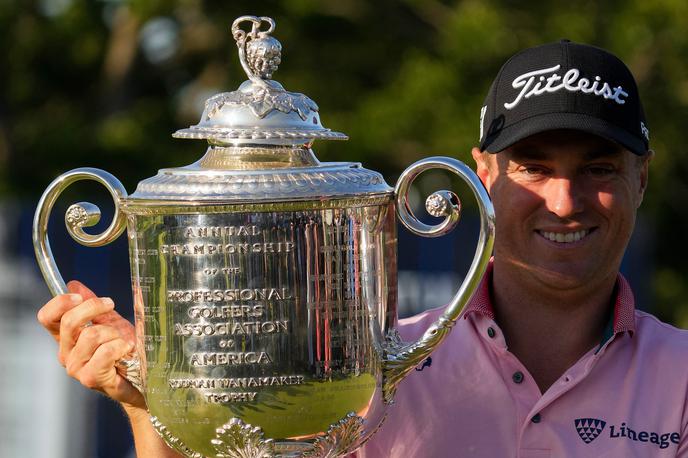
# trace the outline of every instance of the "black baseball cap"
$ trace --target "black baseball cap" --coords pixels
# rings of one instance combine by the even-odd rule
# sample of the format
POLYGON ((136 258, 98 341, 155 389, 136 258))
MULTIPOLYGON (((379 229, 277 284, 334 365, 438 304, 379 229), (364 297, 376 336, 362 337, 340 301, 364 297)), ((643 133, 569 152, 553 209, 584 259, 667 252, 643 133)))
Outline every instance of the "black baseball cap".
POLYGON ((588 132, 618 143, 636 155, 642 155, 649 150, 649 131, 634 78, 630 71, 620 59, 603 49, 566 40, 523 50, 511 58, 501 68, 490 89, 481 111, 480 122, 480 150, 496 153, 529 136, 545 131, 557 129, 572 129, 588 132))

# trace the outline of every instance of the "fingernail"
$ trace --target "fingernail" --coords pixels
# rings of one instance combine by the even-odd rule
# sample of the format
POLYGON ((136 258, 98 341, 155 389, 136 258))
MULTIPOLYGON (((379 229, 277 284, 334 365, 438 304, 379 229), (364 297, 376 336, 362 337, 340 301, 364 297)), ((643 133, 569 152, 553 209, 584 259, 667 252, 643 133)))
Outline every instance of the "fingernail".
POLYGON ((106 297, 101 298, 101 299, 103 303, 110 306, 114 306, 114 302, 111 298, 107 297, 106 297))
POLYGON ((72 293, 67 295, 70 301, 74 304, 80 304, 82 301, 83 303, 83 297, 79 294, 72 293))

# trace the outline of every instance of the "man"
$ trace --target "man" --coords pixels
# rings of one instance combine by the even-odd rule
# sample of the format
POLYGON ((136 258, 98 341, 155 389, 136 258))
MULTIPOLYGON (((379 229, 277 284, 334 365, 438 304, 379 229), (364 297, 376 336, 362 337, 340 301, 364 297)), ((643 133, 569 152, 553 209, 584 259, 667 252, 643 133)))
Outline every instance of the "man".
MULTIPOLYGON (((445 343, 432 356, 432 364, 403 380, 384 426, 357 454, 362 457, 650 457, 688 456, 686 396, 688 365, 680 363, 688 348, 688 335, 635 310, 631 288, 618 272, 648 180, 649 134, 634 79, 622 61, 598 48, 564 41, 522 51, 500 69, 481 111, 480 148, 472 149, 478 174, 493 198, 497 219, 494 259, 481 285, 445 343)), ((61 296, 52 300, 39 312, 39 319, 60 342, 60 357, 70 375, 122 402, 132 419, 139 456, 176 456, 164 448, 148 425, 142 399, 113 371, 114 362, 129 351, 130 327, 114 314, 111 302, 86 298, 91 294, 78 284, 71 285, 78 297, 61 296), (90 319, 95 325, 80 331, 90 319)), ((430 311, 400 323, 402 336, 415 339, 440 312, 430 311)))
MULTIPOLYGON (((473 152, 478 174, 494 200, 496 219, 495 251, 491 268, 448 339, 432 356, 432 365, 412 374, 399 386, 396 409, 389 410, 387 422, 362 451, 361 456, 456 457, 659 457, 688 456, 686 401, 688 369, 679 363, 688 348, 688 335, 634 309, 633 294, 618 270, 648 181, 649 134, 634 79, 622 61, 600 49, 564 41, 523 51, 510 59, 503 67, 492 85, 481 114, 481 144, 473 152)), ((430 312, 406 321, 401 331, 407 339, 415 338, 438 313, 430 312)))

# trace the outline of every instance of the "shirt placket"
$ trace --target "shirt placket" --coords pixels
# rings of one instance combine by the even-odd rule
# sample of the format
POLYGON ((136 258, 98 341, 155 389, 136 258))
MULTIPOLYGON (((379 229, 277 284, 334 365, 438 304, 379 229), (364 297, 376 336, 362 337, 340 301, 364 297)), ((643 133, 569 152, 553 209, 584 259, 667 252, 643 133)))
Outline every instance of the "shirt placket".
POLYGON ((534 379, 520 361, 512 353, 508 352, 503 371, 503 376, 510 385, 510 391, 517 407, 517 458, 550 458, 550 447, 545 443, 541 443, 525 440, 528 434, 533 434, 538 437, 538 429, 541 429, 542 416, 536 408, 537 404, 543 398, 534 379))
MULTIPOLYGON (((519 434, 518 442, 520 453, 517 458, 533 458, 548 457, 551 448, 550 444, 542 442, 545 436, 538 431, 538 427, 547 428, 547 416, 546 409, 585 379, 593 369, 609 342, 600 350, 594 349, 585 354, 579 361, 570 368, 542 395, 538 397, 527 416, 530 420, 522 423, 519 434)), ((534 380, 530 379, 534 385, 534 380)))
POLYGON ((514 402, 516 418, 517 458, 546 458, 550 457, 549 450, 531 449, 522 449, 521 447, 524 425, 538 422, 539 418, 532 415, 533 408, 541 397, 539 389, 533 378, 522 364, 507 348, 503 333, 499 327, 493 320, 486 317, 482 317, 476 321, 477 331, 487 340, 489 345, 498 355, 499 368, 502 378, 508 386, 508 390, 514 402))
POLYGON ((592 350, 585 355, 542 395, 534 379, 523 365, 513 354, 508 351, 502 331, 493 320, 484 317, 476 322, 479 333, 487 339, 489 344, 499 355, 501 375, 507 384, 515 405, 517 430, 517 458, 551 458, 551 445, 543 442, 543 436, 538 430, 546 427, 546 415, 541 412, 582 381, 590 372, 610 342, 607 342, 600 350, 592 350))

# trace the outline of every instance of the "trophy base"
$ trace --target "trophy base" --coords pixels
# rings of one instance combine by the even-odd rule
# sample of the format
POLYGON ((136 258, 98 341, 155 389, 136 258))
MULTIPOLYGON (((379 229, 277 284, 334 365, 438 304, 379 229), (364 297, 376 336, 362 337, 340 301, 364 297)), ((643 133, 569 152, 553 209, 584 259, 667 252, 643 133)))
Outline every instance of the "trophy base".
MULTIPOLYGON (((216 457, 237 458, 335 458, 352 452, 363 443, 364 419, 351 411, 340 421, 331 425, 326 434, 317 437, 313 442, 297 441, 278 441, 264 438, 264 433, 260 427, 247 424, 238 418, 232 418, 224 425, 216 429, 216 437, 210 441, 216 452, 216 457)), ((171 448, 189 458, 215 458, 205 456, 189 448, 178 438, 171 434, 169 430, 155 417, 151 417, 151 422, 156 431, 171 448)))

